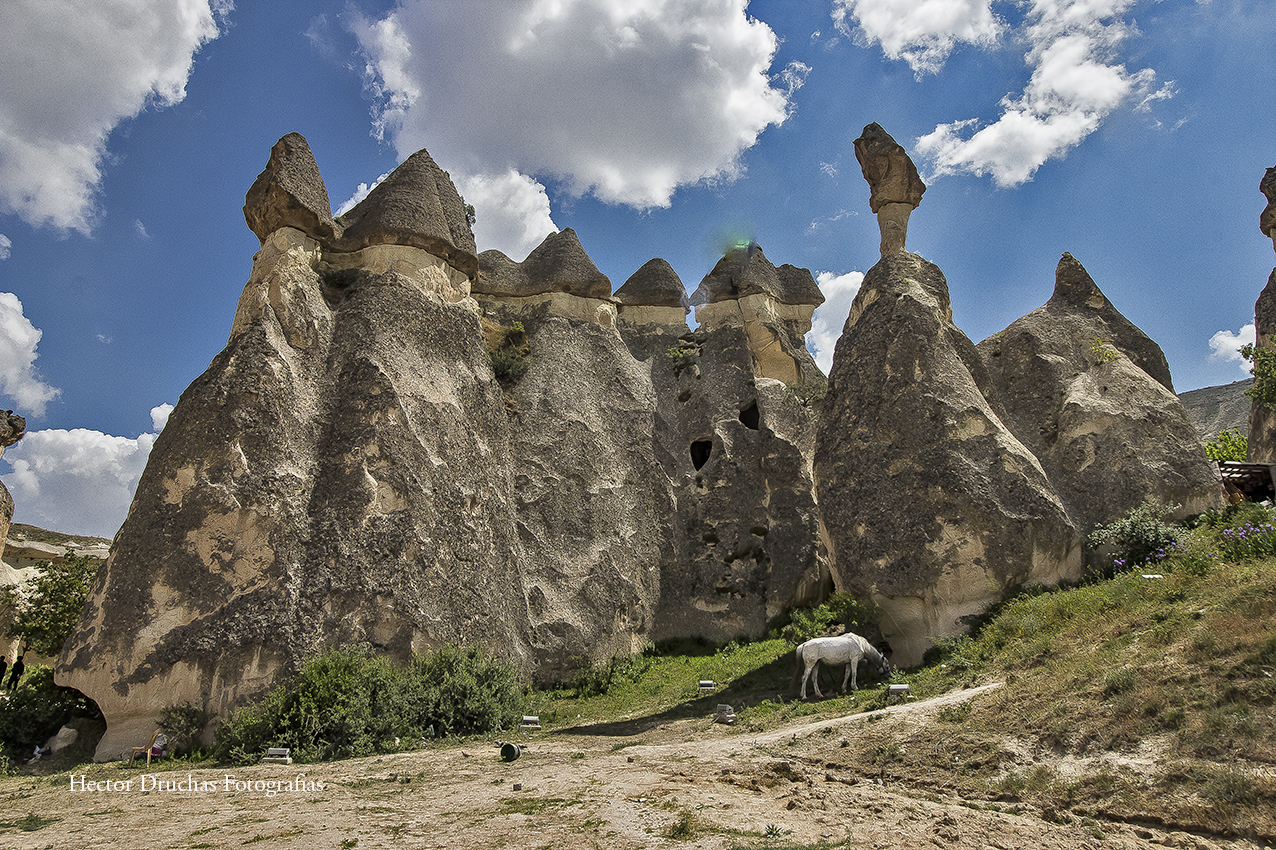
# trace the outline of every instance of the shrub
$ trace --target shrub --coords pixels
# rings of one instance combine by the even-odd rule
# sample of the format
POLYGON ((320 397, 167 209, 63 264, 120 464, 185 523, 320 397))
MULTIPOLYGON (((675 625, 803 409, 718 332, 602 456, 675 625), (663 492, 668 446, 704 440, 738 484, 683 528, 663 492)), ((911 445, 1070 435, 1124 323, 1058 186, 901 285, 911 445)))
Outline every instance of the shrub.
POLYGON ((20 639, 25 646, 43 656, 57 658, 75 626, 102 561, 95 558, 72 555, 59 562, 42 561, 35 564, 36 575, 28 582, 26 594, 19 593, 15 585, 0 589, 0 606, 8 606, 13 612, 13 619, 7 630, 7 636, 20 639))
POLYGON ((65 724, 74 718, 83 717, 99 720, 103 718, 97 704, 76 689, 58 686, 54 682, 52 668, 40 664, 29 667, 15 688, 8 692, 8 700, 0 714, 0 744, 9 758, 24 761, 30 758, 36 746, 41 746, 65 724))
POLYGON ((507 346, 496 349, 489 349, 488 353, 490 365, 497 380, 503 384, 513 384, 518 382, 529 368, 531 358, 516 348, 507 346))
POLYGON ((602 665, 591 665, 580 670, 572 679, 571 686, 576 693, 577 699, 608 694, 613 685, 637 681, 653 664, 655 651, 654 646, 649 646, 644 652, 628 656, 615 656, 602 665))
POLYGON ((814 411, 819 411, 822 407, 827 394, 828 386, 828 379, 820 374, 809 378, 799 383, 785 384, 789 391, 800 404, 814 411))
POLYGON ((880 613, 873 602, 859 600, 850 594, 834 591, 822 605, 811 608, 794 609, 789 614, 789 622, 773 630, 771 636, 785 639, 796 645, 827 633, 831 626, 841 623, 849 631, 861 634, 876 631, 880 621, 880 613))
POLYGON ((1247 437, 1234 430, 1224 430, 1218 434, 1214 440, 1206 441, 1204 447, 1206 455, 1209 459, 1217 461, 1230 461, 1245 462, 1247 458, 1247 437))
POLYGON ((1099 525, 1089 538, 1089 545, 1096 549, 1109 545, 1114 548, 1113 561, 1114 573, 1164 559, 1171 554, 1174 545, 1186 539, 1187 531, 1182 527, 1166 522, 1165 518, 1177 508, 1149 500, 1130 510, 1125 517, 1107 525, 1099 525))
POLYGON ((477 650, 445 646, 433 654, 415 655, 405 669, 395 664, 362 648, 333 649, 307 662, 297 676, 273 689, 259 702, 242 708, 218 730, 213 755, 220 760, 244 763, 256 759, 266 747, 289 747, 300 761, 331 760, 400 749, 395 739, 418 740, 433 726, 436 736, 488 733, 514 725, 521 713, 526 694, 513 668, 477 650))
POLYGON ((1241 356, 1253 364, 1250 370, 1254 377, 1254 384, 1244 391, 1246 396, 1271 408, 1276 408, 1276 351, 1267 346, 1247 344, 1240 349, 1241 356))
POLYGON ((196 749, 200 741, 200 736, 209 719, 207 712, 200 706, 196 706, 188 701, 182 703, 165 707, 161 712, 159 726, 167 738, 169 750, 175 754, 186 754, 196 749))

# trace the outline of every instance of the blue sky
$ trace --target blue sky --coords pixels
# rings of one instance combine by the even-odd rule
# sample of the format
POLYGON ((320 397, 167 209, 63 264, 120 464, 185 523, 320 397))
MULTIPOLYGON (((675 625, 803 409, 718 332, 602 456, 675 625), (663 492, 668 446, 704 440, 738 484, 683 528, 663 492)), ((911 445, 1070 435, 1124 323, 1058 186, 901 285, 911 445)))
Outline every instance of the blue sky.
POLYGON ((0 472, 16 501, 15 520, 68 532, 112 536, 122 520, 155 435, 185 388, 223 347, 258 242, 242 220, 242 199, 279 136, 298 130, 312 146, 335 209, 351 202, 413 151, 426 147, 477 209, 477 243, 521 259, 549 232, 571 226, 614 288, 655 255, 669 260, 690 292, 735 238, 756 238, 772 261, 811 268, 828 297, 807 340, 826 367, 862 274, 877 260, 877 231, 851 142, 876 120, 911 152, 930 188, 910 223, 909 248, 938 264, 948 277, 956 323, 976 342, 1048 300, 1056 262, 1065 250, 1082 261, 1113 304, 1164 348, 1179 392, 1247 376, 1234 350, 1252 334, 1253 303, 1276 262, 1272 244, 1258 233, 1259 179, 1276 161, 1276 103, 1269 84, 1276 27, 1271 0, 753 0, 496 0, 469 2, 146 0, 6 0, 0 9, 0 404, 28 417, 28 436, 0 459, 0 472))

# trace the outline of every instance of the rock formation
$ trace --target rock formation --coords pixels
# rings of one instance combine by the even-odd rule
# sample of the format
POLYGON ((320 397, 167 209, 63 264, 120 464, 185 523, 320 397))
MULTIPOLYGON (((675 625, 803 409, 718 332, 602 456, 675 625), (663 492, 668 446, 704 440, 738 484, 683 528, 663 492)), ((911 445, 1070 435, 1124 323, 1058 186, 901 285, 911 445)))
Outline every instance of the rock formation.
POLYGON ((870 186, 870 210, 877 215, 881 237, 881 256, 905 250, 908 222, 911 212, 919 205, 926 188, 906 151, 877 122, 865 126, 861 136, 854 143, 854 150, 864 177, 870 186))
MULTIPOLYGON (((1182 505, 1184 514, 1221 506, 1219 479, 1173 391, 1168 366, 1159 348, 1111 306, 1079 262, 1066 253, 1058 265, 1054 295, 1047 304, 976 347, 953 324, 946 279, 937 267, 899 246, 888 252, 884 241, 882 258, 865 276, 837 344, 816 445, 814 470, 822 527, 837 586, 875 599, 883 613, 882 635, 894 646, 896 663, 916 664, 935 639, 964 631, 964 621, 1019 586, 1052 584, 1081 577, 1086 559, 1085 539, 1097 523, 1108 523, 1148 498, 1182 505)), ((907 195, 900 189, 879 198, 878 185, 903 186, 905 155, 880 140, 885 134, 871 124, 864 134, 891 155, 871 158, 856 148, 862 163, 889 162, 864 170, 881 207, 907 195)))
POLYGON ((483 643, 540 680, 562 677, 583 663, 637 650, 648 640, 697 636, 719 641, 760 634, 789 607, 818 600, 829 578, 819 550, 810 468, 810 414, 770 371, 795 379, 819 374, 801 342, 819 293, 808 271, 764 266, 769 286, 742 298, 717 301, 694 335, 685 324, 685 290, 664 261, 649 262, 616 297, 571 230, 553 234, 521 264, 490 250, 477 257, 456 189, 424 151, 412 156, 351 212, 333 221, 320 174, 302 136, 282 138, 246 199, 245 218, 263 244, 236 310, 227 347, 183 394, 154 447, 126 521, 57 668, 57 677, 95 698, 110 724, 97 755, 109 759, 148 735, 164 706, 189 701, 223 716, 326 646, 361 641, 397 658, 446 643, 483 643), (488 350, 516 335, 524 373, 498 382, 488 350))
POLYGON ((1276 248, 1276 166, 1267 169, 1260 183, 1260 190, 1267 199, 1268 203, 1261 213, 1259 225, 1262 233, 1273 240, 1274 248, 1276 248))
POLYGON ((1169 374, 1159 350, 1110 307, 1079 264, 1064 263, 1043 321, 1067 325, 1059 340, 1026 318, 1006 332, 1015 349, 991 368, 953 323, 946 281, 937 267, 905 251, 902 225, 924 190, 907 155, 874 124, 857 146, 884 230, 883 258, 866 276, 838 346, 820 425, 792 387, 824 381, 803 340, 822 295, 808 269, 773 265, 755 242, 728 251, 689 297, 670 264, 653 258, 614 292, 571 229, 552 234, 520 263, 495 250, 477 254, 463 204, 450 180, 424 150, 413 155, 350 212, 334 220, 317 164, 301 135, 284 136, 246 197, 245 220, 262 243, 235 312, 227 346, 185 391, 154 446, 129 513, 56 668, 57 679, 95 698, 109 722, 96 757, 113 758, 149 735, 164 707, 189 701, 223 717, 327 646, 360 642, 396 659, 445 644, 481 643, 542 681, 667 638, 757 638, 793 607, 817 603, 836 585, 877 598, 898 660, 907 663, 1016 585, 1076 577, 1083 563, 1084 517, 1068 499, 1078 486, 1106 486, 1094 463, 1146 463, 1134 440, 1156 442, 1171 423, 1169 374), (1143 432, 1110 409, 1135 401, 1152 424, 1143 432), (1123 435, 1117 446, 1085 431, 1110 425, 1123 435), (1042 416, 1061 427, 1053 443, 1040 432, 1042 416), (1042 370, 1038 360, 1063 360, 1056 373, 1042 370), (1085 394, 1085 412, 1067 405, 1085 394))
POLYGON ((1066 252, 1058 263, 1054 293, 1048 302, 977 346, 992 379, 992 394, 1005 409, 1005 422, 1037 458, 1062 499, 1076 528, 1084 535, 1150 498, 1180 507, 1179 516, 1193 515, 1218 505, 1218 467, 1201 452, 1200 440, 1172 386, 1169 369, 1161 349, 1112 305, 1079 262, 1066 252))
MULTIPOLYGON (((0 458, 6 448, 18 442, 25 434, 25 419, 14 414, 12 410, 6 410, 4 416, 0 418, 0 458)), ((14 514, 15 504, 6 486, 0 481, 0 541, 5 541, 14 514)), ((0 614, 0 656, 13 660, 15 652, 15 642, 3 635, 4 628, 10 621, 10 612, 4 609, 0 614)), ((22 577, 14 575, 9 567, 4 567, 0 572, 0 585, 7 584, 11 585, 23 581, 22 577)), ((0 544, 0 553, 5 548, 0 544)))
MULTIPOLYGON (((1251 403, 1247 460, 1254 463, 1276 464, 1276 411, 1259 398, 1254 398, 1251 403)), ((1255 304, 1255 328, 1256 334, 1255 349, 1276 349, 1276 269, 1274 269, 1255 304)), ((1260 214, 1260 230, 1274 241, 1272 246, 1276 247, 1276 166, 1266 170, 1259 187, 1269 202, 1260 214)), ((1262 389, 1256 383, 1256 389, 1262 389)))
POLYGON ((953 323, 946 279, 937 267, 914 254, 898 252, 884 256, 865 276, 837 345, 817 440, 814 470, 822 523, 838 587, 875 598, 883 614, 882 631, 898 664, 916 664, 936 638, 961 632, 964 618, 977 616, 1011 589, 1026 584, 1049 584, 1080 575, 1084 560, 1083 542, 1040 464, 1002 421, 998 407, 985 396, 990 381, 976 348, 953 323))

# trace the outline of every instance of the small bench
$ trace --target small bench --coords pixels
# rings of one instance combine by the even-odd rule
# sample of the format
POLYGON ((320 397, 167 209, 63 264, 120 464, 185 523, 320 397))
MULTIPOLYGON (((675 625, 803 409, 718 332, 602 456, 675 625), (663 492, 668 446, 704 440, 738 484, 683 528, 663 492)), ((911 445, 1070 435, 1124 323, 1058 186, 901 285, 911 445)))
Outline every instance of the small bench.
POLYGON ((897 697, 901 699, 911 698, 910 687, 908 684, 888 684, 887 697, 888 702, 892 697, 897 697))
POLYGON ((729 725, 733 725, 736 720, 736 715, 731 705, 724 704, 718 704, 715 714, 714 721, 719 723, 723 723, 729 725))
POLYGON ((269 763, 292 764, 289 748, 268 748, 266 754, 262 759, 262 763, 269 763))
POLYGON ((519 726, 519 731, 528 730, 538 730, 542 728, 539 718, 539 716, 523 716, 519 726))
POLYGON ((698 686, 700 693, 709 693, 716 690, 716 682, 711 680, 699 680, 698 686))

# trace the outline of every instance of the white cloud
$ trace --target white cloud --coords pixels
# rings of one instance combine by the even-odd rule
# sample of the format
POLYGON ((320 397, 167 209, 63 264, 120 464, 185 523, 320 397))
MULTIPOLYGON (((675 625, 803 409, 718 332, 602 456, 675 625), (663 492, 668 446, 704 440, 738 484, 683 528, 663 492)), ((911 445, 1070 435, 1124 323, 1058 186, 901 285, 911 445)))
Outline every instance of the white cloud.
POLYGON ((22 304, 15 294, 0 292, 0 392, 11 398, 19 415, 40 417, 44 415, 47 404, 59 395, 61 391, 44 383, 33 366, 38 356, 36 349, 43 334, 24 315, 22 304))
POLYGON ((839 275, 827 270, 816 273, 816 280, 826 300, 814 311, 811 330, 807 336, 807 346, 821 369, 826 375, 830 372, 836 343, 841 334, 852 304, 864 277, 863 273, 854 271, 839 275))
POLYGON ((1239 332, 1234 333, 1229 330, 1221 330, 1212 335, 1209 341, 1209 345, 1211 349, 1210 360, 1215 361, 1232 361, 1237 363, 1244 376, 1250 376, 1250 363, 1241 356, 1240 349, 1245 344, 1254 344, 1256 337, 1255 324, 1249 323, 1240 328, 1239 332))
MULTIPOLYGON (((770 69, 778 41, 769 27, 746 14, 746 0, 521 0, 517 2, 439 3, 405 0, 382 20, 355 19, 351 27, 366 54, 366 83, 378 101, 377 132, 392 140, 402 158, 424 146, 460 185, 483 179, 492 187, 516 188, 533 220, 522 228, 494 220, 497 210, 482 208, 472 189, 464 193, 478 213, 480 232, 502 233, 522 244, 521 229, 545 234, 544 207, 532 191, 539 183, 577 197, 591 193, 603 201, 644 209, 668 206, 678 186, 732 179, 744 169, 739 159, 766 127, 783 123, 791 111, 787 96, 805 80, 805 66, 791 65, 772 77, 770 69)), ((521 250, 510 243, 482 244, 515 254, 521 250)))
POLYGON ((151 409, 150 414, 152 422, 152 426, 155 433, 161 432, 166 425, 169 417, 174 408, 173 404, 163 403, 151 409))
POLYGON ((139 219, 135 219, 133 225, 135 232, 143 239, 150 239, 150 235, 146 228, 144 223, 139 219))
POLYGON ((334 213, 334 217, 338 217, 347 212, 367 197, 375 187, 389 176, 389 172, 381 174, 372 184, 363 183, 359 183, 351 197, 338 207, 334 213))
POLYGON ((1003 23, 991 10, 991 0, 835 0, 832 15, 836 28, 848 35, 854 34, 863 44, 880 43, 886 56, 894 60, 904 59, 910 66, 919 80, 927 73, 938 73, 955 47, 960 43, 988 46, 996 43, 1004 27, 1003 23))
POLYGON ((121 120, 134 116, 149 106, 165 107, 182 101, 196 50, 219 34, 215 16, 227 14, 232 4, 219 0, 169 0, 5 0, 0 5, 0 32, 5 35, 0 57, 0 212, 15 213, 32 225, 89 233, 97 215, 95 204, 108 135, 121 120))
POLYGON ((468 202, 475 207, 476 219, 473 230, 479 251, 495 248, 520 262, 550 234, 558 230, 551 217, 549 200, 544 185, 510 168, 504 175, 479 175, 461 179, 458 189, 468 202))
POLYGON ((1032 179, 1037 169, 1050 159, 1062 157, 1097 129, 1105 117, 1124 104, 1134 100, 1136 109, 1146 110, 1152 102, 1174 96, 1172 82, 1153 92, 1156 75, 1150 68, 1132 72, 1116 61, 1119 46, 1136 30, 1120 18, 1135 0, 1033 0, 1020 36, 1030 46, 1025 58, 1033 73, 1020 97, 1007 96, 1000 102, 1003 112, 999 119, 986 127, 973 118, 940 125, 917 141, 916 151, 934 165, 928 180, 959 173, 990 174, 999 187, 1015 186, 1032 179))
POLYGON ((5 235, 0 233, 0 260, 5 260, 10 258, 11 254, 12 241, 5 235))

